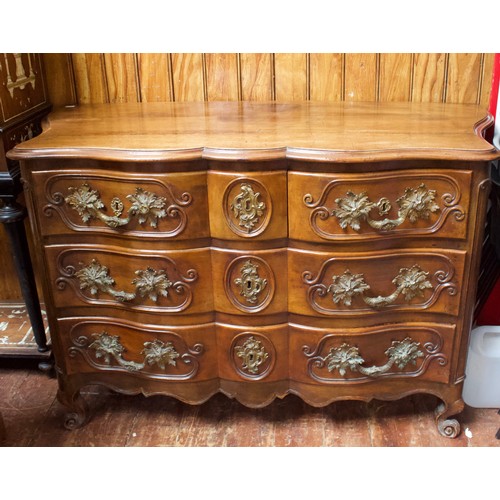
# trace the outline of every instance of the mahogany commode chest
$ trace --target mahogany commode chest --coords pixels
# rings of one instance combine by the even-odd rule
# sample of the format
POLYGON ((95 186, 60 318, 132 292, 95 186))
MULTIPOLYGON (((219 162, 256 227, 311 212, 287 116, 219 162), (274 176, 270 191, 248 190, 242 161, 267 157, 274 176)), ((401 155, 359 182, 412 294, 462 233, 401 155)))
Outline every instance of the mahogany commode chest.
POLYGON ((42 262, 44 288, 59 385, 58 399, 70 409, 65 425, 70 428, 84 424, 89 416, 79 390, 86 385, 102 384, 124 394, 166 394, 192 404, 200 404, 219 391, 251 407, 261 407, 292 392, 316 407, 343 399, 395 399, 419 392, 432 393, 443 401, 436 411, 438 431, 451 438, 460 432, 457 420, 447 418, 463 410, 462 384, 476 291, 480 252, 489 187, 489 165, 499 154, 481 135, 493 120, 483 109, 470 105, 396 103, 214 103, 116 104, 84 106, 53 112, 41 136, 17 146, 9 155, 21 163, 30 216, 42 262))

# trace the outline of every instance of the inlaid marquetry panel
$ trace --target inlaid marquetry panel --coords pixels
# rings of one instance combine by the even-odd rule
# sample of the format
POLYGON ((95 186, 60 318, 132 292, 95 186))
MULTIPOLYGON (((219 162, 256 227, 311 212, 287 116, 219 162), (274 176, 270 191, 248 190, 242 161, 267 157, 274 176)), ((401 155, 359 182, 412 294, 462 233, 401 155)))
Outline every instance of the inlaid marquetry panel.
POLYGON ((28 110, 32 111, 47 102, 44 78, 41 63, 41 54, 17 53, 5 53, 0 55, 0 121, 6 123, 19 117, 28 110))

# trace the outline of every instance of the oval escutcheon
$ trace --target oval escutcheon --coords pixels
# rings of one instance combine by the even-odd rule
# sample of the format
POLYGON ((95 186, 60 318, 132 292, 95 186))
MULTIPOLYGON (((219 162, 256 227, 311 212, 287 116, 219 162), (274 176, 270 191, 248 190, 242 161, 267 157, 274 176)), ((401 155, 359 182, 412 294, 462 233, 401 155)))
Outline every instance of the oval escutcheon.
POLYGON ((272 370, 275 363, 276 353, 272 342, 266 337, 260 334, 253 332, 244 332, 234 337, 230 350, 230 354, 234 369, 240 376, 246 379, 257 380, 265 378, 272 370))
POLYGON ((275 287, 275 279, 271 267, 261 258, 250 255, 243 255, 231 261, 226 270, 224 283, 226 295, 232 304, 239 310, 249 313, 255 313, 264 310, 270 303, 274 295, 275 287))
POLYGON ((272 202, 268 191, 263 184, 256 180, 245 177, 241 177, 236 179, 229 183, 225 190, 223 200, 223 209, 227 224, 232 231, 239 236, 246 238, 251 238, 262 234, 268 225, 271 217, 272 209, 272 202))

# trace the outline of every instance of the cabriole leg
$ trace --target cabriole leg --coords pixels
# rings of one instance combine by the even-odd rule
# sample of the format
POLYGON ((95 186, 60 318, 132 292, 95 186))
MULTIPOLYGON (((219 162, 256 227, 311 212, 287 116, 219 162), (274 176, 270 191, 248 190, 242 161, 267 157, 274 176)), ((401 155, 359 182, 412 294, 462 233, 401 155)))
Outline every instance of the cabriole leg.
POLYGON ((464 408, 464 403, 463 399, 459 399, 450 404, 446 402, 440 404, 435 411, 435 415, 438 431, 443 437, 454 438, 458 436, 460 432, 460 423, 455 419, 448 419, 447 417, 461 413, 464 408))
POLYGON ((87 423, 89 416, 87 403, 81 395, 79 389, 75 392, 67 393, 59 389, 57 394, 57 398, 59 402, 70 410, 66 415, 64 424, 67 429, 71 430, 79 428, 87 423))

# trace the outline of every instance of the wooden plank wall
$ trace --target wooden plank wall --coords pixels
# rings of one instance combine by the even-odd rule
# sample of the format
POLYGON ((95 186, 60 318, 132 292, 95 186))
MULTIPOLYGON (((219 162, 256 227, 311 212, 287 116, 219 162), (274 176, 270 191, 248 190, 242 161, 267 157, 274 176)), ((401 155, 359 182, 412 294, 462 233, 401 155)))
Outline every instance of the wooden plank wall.
POLYGON ((55 105, 118 102, 245 100, 259 101, 268 100, 294 101, 311 100, 340 101, 395 101, 475 103, 487 106, 489 101, 494 53, 474 53, 468 54, 450 53, 428 54, 393 53, 349 53, 345 54, 311 53, 238 54, 234 53, 154 54, 131 53, 125 54, 78 53, 74 54, 44 54, 51 100, 55 105))
MULTIPOLYGON (((269 100, 296 101, 308 100, 331 101, 395 101, 477 103, 486 107, 489 101, 494 54, 473 53, 469 54, 448 53, 430 54, 388 53, 335 53, 264 53, 175 53, 111 53, 44 54, 44 59, 50 99, 54 106, 91 103, 238 100, 264 101, 269 100)), ((0 251, 7 263, 0 270, 0 300, 17 299, 21 297, 3 233, 0 227, 0 251)))

